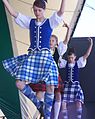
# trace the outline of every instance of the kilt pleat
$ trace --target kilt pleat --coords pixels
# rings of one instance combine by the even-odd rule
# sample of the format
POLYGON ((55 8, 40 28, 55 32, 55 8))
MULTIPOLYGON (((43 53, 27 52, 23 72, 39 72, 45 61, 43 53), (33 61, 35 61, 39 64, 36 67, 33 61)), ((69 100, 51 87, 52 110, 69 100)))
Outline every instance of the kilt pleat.
POLYGON ((75 83, 69 82, 70 83, 65 82, 64 87, 64 92, 63 97, 62 97, 64 102, 72 102, 79 101, 83 103, 84 103, 84 98, 83 91, 82 90, 79 82, 73 82, 75 83))
POLYGON ((36 84, 30 83, 29 82, 29 86, 33 89, 34 92, 42 91, 42 92, 46 91, 46 86, 45 82, 40 82, 36 84))
POLYGON ((64 84, 63 79, 62 81, 60 74, 58 77, 58 86, 59 87, 55 88, 55 93, 59 92, 63 93, 64 91, 64 84))
POLYGON ((36 50, 37 51, 29 51, 29 53, 27 54, 22 55, 10 58, 3 61, 3 65, 6 70, 13 76, 17 79, 26 81, 34 83, 37 83, 41 81, 45 81, 47 85, 49 84, 53 85, 57 85, 58 83, 58 71, 57 66, 50 52, 51 51, 45 50, 40 51, 36 50))
POLYGON ((23 55, 22 55, 10 58, 3 61, 3 65, 6 70, 13 76, 17 75, 16 74, 16 73, 20 67, 21 65, 27 57, 27 55, 25 54, 23 55))

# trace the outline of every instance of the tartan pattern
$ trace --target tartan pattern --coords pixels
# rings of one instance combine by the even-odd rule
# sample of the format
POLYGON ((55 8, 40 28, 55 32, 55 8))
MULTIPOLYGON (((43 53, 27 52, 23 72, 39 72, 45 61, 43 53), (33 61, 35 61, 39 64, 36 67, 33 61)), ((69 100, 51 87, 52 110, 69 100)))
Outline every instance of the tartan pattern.
POLYGON ((54 94, 51 94, 46 92, 45 95, 45 106, 44 113, 45 119, 50 119, 51 115, 51 112, 54 98, 54 94))
POLYGON ((34 103, 37 108, 39 108, 41 105, 40 101, 38 100, 35 94, 31 88, 30 89, 29 85, 25 85, 25 86, 21 91, 22 93, 34 103))
POLYGON ((34 51, 30 51, 27 56, 27 54, 11 58, 3 61, 4 68, 13 76, 15 76, 16 79, 22 80, 34 83, 37 83, 41 81, 45 81, 47 85, 58 85, 58 71, 57 66, 50 52, 51 51, 46 50, 38 51, 40 50, 36 50, 34 51))
MULTIPOLYGON (((39 91, 46 91, 46 86, 45 82, 40 82, 36 84, 30 83, 29 85, 32 89, 32 90, 36 92, 39 91)), ((55 88, 55 93, 58 92, 59 92, 63 93, 64 87, 63 81, 62 80, 59 74, 58 79, 58 88, 55 88)))
POLYGON ((10 58, 3 61, 2 62, 5 69, 13 76, 15 76, 20 66, 24 61, 27 57, 27 54, 23 54, 25 55, 22 55, 10 58))
MULTIPOLYGON (((46 86, 45 82, 40 82, 36 84, 30 83, 29 85, 32 89, 32 90, 36 92, 39 91, 46 91, 46 86)), ((60 76, 58 76, 58 88, 55 88, 55 92, 54 90, 55 94, 56 92, 60 92, 63 93, 64 89, 64 85, 62 80, 60 76)))
POLYGON ((46 91, 46 86, 45 82, 40 82, 36 84, 30 83, 29 85, 32 89, 34 92, 42 91, 46 91))
POLYGON ((74 83, 70 82, 65 82, 64 87, 64 93, 62 97, 62 98, 64 102, 68 102, 81 101, 83 104, 84 100, 84 97, 83 92, 79 83, 80 82, 72 82, 74 83))
POLYGON ((63 93, 64 91, 64 85, 63 81, 60 76, 59 74, 58 79, 58 88, 55 88, 55 93, 58 92, 59 92, 63 93))
POLYGON ((82 107, 78 108, 77 108, 76 112, 77 110, 77 119, 81 119, 82 115, 82 107))
POLYGON ((69 110, 65 109, 62 111, 62 115, 63 119, 68 119, 68 111, 69 110))

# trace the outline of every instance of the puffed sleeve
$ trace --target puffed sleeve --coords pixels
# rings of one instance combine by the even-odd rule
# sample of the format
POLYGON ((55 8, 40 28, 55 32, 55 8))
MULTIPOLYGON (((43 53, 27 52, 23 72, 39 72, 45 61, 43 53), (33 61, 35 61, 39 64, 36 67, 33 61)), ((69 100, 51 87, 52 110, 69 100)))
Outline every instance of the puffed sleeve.
POLYGON ((60 18, 57 14, 57 12, 52 13, 54 14, 49 18, 50 25, 52 29, 56 28, 62 21, 63 20, 63 16, 60 16, 60 18))
POLYGON ((61 56, 59 59, 59 60, 58 64, 59 68, 65 68, 67 63, 67 62, 64 58, 63 60, 61 56))
POLYGON ((20 27, 29 29, 30 21, 31 21, 31 17, 23 15, 24 14, 18 13, 18 16, 14 19, 17 25, 18 24, 20 27))
POLYGON ((59 56, 63 56, 64 54, 67 50, 67 44, 64 44, 63 41, 61 41, 58 46, 58 50, 59 56))
POLYGON ((79 58, 77 62, 78 66, 78 68, 84 68, 86 66, 87 60, 85 59, 84 61, 83 57, 83 56, 79 58))

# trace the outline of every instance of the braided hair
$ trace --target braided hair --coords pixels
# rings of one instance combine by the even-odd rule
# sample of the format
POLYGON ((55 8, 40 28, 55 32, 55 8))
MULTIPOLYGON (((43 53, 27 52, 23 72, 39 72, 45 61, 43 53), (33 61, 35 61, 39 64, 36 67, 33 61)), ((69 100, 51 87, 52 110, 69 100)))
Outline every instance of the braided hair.
POLYGON ((46 9, 46 4, 47 0, 35 0, 33 4, 33 7, 36 6, 40 8, 46 9))

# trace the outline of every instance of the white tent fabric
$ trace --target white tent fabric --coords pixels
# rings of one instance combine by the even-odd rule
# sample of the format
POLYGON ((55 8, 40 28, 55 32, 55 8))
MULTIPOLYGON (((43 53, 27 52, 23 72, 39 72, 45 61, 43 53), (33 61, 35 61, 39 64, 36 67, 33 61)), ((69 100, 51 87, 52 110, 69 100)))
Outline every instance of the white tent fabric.
MULTIPOLYGON (((19 55, 26 53, 29 46, 29 32, 25 29, 23 29, 19 27, 14 23, 14 20, 6 11, 9 25, 10 33, 12 41, 13 50, 14 54, 14 56, 19 55)), ((85 0, 66 0, 65 11, 64 16, 64 20, 70 27, 70 37, 73 33, 77 23, 83 7, 85 0)), ((23 94, 19 93, 20 97, 21 110, 22 114, 22 119, 28 119, 35 118, 35 114, 37 116, 38 113, 35 107, 30 100, 27 99, 23 94)), ((32 5, 34 1, 35 0, 9 0, 10 4, 12 5, 14 9, 26 15, 34 17, 32 9, 32 5)), ((61 1, 62 0, 48 0, 48 2, 45 16, 48 17, 55 11, 57 11, 60 5, 61 1)), ((66 32, 66 29, 62 27, 63 23, 62 23, 54 30, 53 34, 56 34, 58 36, 59 40, 64 40, 66 32)))

